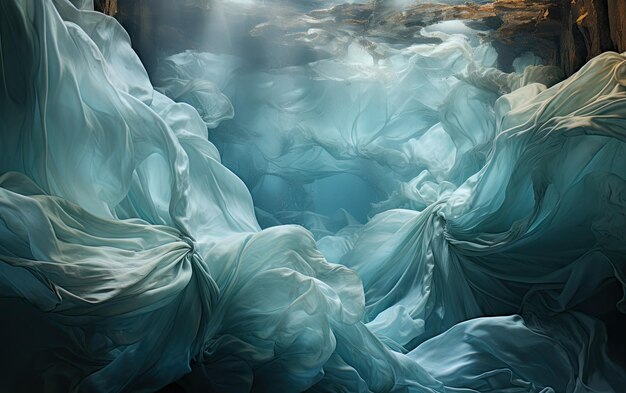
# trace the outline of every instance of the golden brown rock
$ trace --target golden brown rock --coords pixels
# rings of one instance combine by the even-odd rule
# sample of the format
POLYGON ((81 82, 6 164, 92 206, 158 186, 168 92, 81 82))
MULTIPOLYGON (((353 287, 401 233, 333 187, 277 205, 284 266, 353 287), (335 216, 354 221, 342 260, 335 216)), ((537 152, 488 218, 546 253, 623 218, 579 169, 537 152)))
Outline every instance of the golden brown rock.
POLYGON ((114 16, 117 12, 117 0, 94 0, 94 8, 95 10, 111 16, 114 16))
POLYGON ((608 0, 608 4, 609 26, 612 40, 619 52, 626 52, 626 1, 622 0, 608 0))

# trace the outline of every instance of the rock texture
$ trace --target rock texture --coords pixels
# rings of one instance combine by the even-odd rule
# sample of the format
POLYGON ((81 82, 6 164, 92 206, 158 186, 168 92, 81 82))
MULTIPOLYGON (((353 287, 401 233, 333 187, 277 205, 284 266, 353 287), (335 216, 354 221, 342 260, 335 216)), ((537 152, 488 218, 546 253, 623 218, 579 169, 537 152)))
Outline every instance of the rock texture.
POLYGON ((544 59, 547 64, 560 66, 567 77, 592 58, 606 51, 626 52, 626 1, 622 0, 496 0, 492 4, 481 6, 483 10, 492 9, 492 24, 500 26, 488 35, 501 55, 501 68, 506 69, 510 68, 510 61, 524 52, 529 51, 544 59))
POLYGON ((497 0, 489 6, 493 9, 494 24, 498 24, 497 28, 488 35, 488 39, 492 40, 494 46, 500 54, 500 68, 506 71, 512 70, 512 60, 526 52, 532 52, 543 59, 546 64, 555 65, 559 64, 560 53, 558 44, 560 31, 560 9, 556 1, 552 0, 497 0))
POLYGON ((606 51, 626 52, 626 0, 495 0, 494 9, 497 16, 503 21, 503 25, 492 35, 496 45, 501 51, 528 49, 544 59, 547 63, 560 66, 568 77, 592 58, 606 51))
POLYGON ((609 27, 612 40, 620 52, 626 51, 626 1, 622 0, 608 0, 609 27))
POLYGON ((108 15, 113 16, 117 13, 117 0, 94 0, 94 9, 98 11, 108 15))
MULTIPOLYGON (((617 43, 613 41, 609 15, 609 5, 607 0, 572 0, 563 2, 562 6, 563 14, 560 41, 560 62, 564 70, 568 75, 574 72, 590 59, 603 52, 610 50, 619 50, 617 43)), ((618 29, 625 20, 619 21, 615 20, 618 29)), ((623 4, 622 0, 618 1, 623 4)))
MULTIPOLYGON (((399 44, 426 42, 433 39, 419 35, 422 28, 438 23, 453 20, 462 20, 470 27, 485 32, 480 34, 481 39, 491 41, 500 54, 500 68, 510 70, 513 59, 525 52, 531 51, 543 59, 545 63, 560 66, 566 75, 571 75, 590 59, 605 51, 626 51, 626 0, 496 0, 492 2, 481 0, 445 4, 416 1, 401 8, 391 6, 393 2, 374 0, 364 4, 353 3, 324 8, 316 1, 309 1, 304 9, 300 2, 264 1, 261 8, 256 9, 234 4, 216 11, 216 4, 210 0, 186 0, 178 2, 167 0, 94 0, 96 8, 110 15, 115 15, 129 32, 136 50, 150 69, 160 53, 174 53, 190 49, 229 52, 236 46, 245 50, 247 54, 255 52, 259 62, 267 62, 269 66, 283 66, 287 64, 280 47, 290 47, 291 54, 300 49, 304 61, 333 55, 315 48, 305 47, 302 42, 308 31, 319 26, 335 35, 349 34, 362 36, 365 41, 382 41, 399 44), (207 37, 207 23, 215 20, 216 13, 224 20, 237 20, 246 25, 240 31, 232 28, 228 33, 230 40, 213 40, 210 46, 202 37, 207 37), (272 54, 259 53, 261 47, 272 54)), ((217 27, 211 34, 220 33, 217 27)))

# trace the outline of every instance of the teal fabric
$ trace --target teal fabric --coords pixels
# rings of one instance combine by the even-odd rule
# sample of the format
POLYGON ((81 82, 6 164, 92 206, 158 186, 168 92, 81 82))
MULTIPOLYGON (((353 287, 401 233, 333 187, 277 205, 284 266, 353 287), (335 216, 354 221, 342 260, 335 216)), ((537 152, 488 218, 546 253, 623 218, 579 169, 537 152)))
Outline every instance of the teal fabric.
MULTIPOLYGON (((608 285, 624 287, 626 276, 626 57, 615 53, 602 54, 569 79, 555 85, 555 69, 531 66, 522 73, 506 74, 494 69, 493 51, 486 47, 473 48, 458 36, 439 35, 443 43, 409 48, 411 53, 392 53, 395 74, 406 77, 375 89, 367 56, 353 46, 346 58, 309 65, 320 83, 307 86, 301 70, 292 70, 300 87, 285 74, 246 76, 269 90, 258 90, 254 100, 273 100, 264 118, 254 111, 241 115, 241 124, 261 127, 254 140, 246 131, 232 136, 231 152, 257 141, 263 166, 316 180, 336 172, 352 172, 366 159, 377 163, 368 182, 390 192, 368 221, 360 223, 348 214, 331 219, 308 211, 297 217, 319 229, 315 234, 296 224, 261 229, 247 185, 223 165, 207 131, 229 118, 238 121, 237 107, 251 97, 236 98, 237 89, 203 73, 203 64, 220 60, 215 55, 187 52, 168 59, 158 78, 161 92, 155 91, 124 30, 114 19, 62 0, 9 0, 0 3, 0 309, 3 317, 0 327, 0 390, 14 392, 153 392, 176 380, 189 391, 442 392, 620 392, 626 384, 625 372, 607 356, 605 326, 592 315, 602 309, 625 308, 624 298, 597 298, 608 285), (276 125, 274 137, 292 139, 272 156, 266 119, 276 125), (409 86, 432 87, 436 80, 444 81, 419 98, 409 86), (308 129, 284 121, 286 114, 304 121, 308 129), (396 112, 380 109, 381 96, 396 112), (410 165, 421 174, 406 179, 410 165), (311 134, 317 118, 320 132, 311 134)), ((286 216, 270 211, 264 216, 278 224, 286 216)), ((237 70, 238 59, 226 58, 232 70, 237 70)))

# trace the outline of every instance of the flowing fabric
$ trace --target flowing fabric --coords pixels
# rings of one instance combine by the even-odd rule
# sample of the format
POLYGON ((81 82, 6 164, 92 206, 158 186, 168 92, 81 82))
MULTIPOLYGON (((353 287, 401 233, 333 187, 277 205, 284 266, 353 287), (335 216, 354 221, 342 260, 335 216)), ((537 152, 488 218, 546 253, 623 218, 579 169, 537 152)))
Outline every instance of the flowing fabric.
POLYGON ((160 91, 155 91, 123 28, 113 19, 66 0, 9 0, 0 2, 0 272, 1 347, 0 390, 14 392, 153 392, 176 380, 189 391, 442 392, 619 392, 626 384, 626 373, 607 355, 605 326, 592 313, 602 308, 626 311, 623 293, 626 276, 626 57, 615 53, 602 54, 569 79, 556 85, 555 69, 531 66, 509 75, 494 69, 495 53, 487 46, 474 47, 457 35, 436 34, 443 43, 388 50, 384 64, 377 65, 360 45, 350 45, 344 57, 271 73, 246 72, 237 58, 188 52, 169 58, 156 78, 160 91), (254 177, 270 175, 307 184, 340 173, 355 174, 387 197, 368 212, 295 211, 294 207, 255 210, 247 185, 254 177), (256 141, 258 154, 248 154, 238 170, 245 183, 223 165, 207 131, 231 119, 231 133, 216 140, 231 157, 256 141), (238 81, 254 82, 256 95, 244 97, 238 81), (621 298, 597 298, 610 285, 619 288, 621 298), (228 64, 228 72, 206 71, 205 64, 228 64), (276 225, 288 221, 309 224, 314 233, 296 225, 276 225), (261 230, 256 216, 276 226, 261 230), (262 103, 240 114, 236 111, 251 102, 262 103))

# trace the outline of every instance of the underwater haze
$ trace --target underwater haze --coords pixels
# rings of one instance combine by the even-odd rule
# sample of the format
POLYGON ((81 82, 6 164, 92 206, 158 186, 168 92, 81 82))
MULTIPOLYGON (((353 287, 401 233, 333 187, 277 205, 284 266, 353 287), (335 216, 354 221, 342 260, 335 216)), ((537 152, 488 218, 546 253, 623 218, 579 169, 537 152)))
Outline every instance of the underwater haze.
POLYGON ((626 369, 610 351, 604 315, 626 310, 626 54, 604 52, 568 78, 529 51, 512 61, 512 69, 500 69, 499 54, 483 35, 488 27, 455 20, 420 26, 389 22, 409 15, 422 1, 332 1, 188 0, 151 11, 168 15, 180 34, 178 42, 141 41, 139 21, 131 30, 140 59, 122 25, 83 0, 5 0, 0 3, 0 277, 1 346, 0 391, 15 392, 187 392, 538 392, 622 392, 626 383, 626 369))

